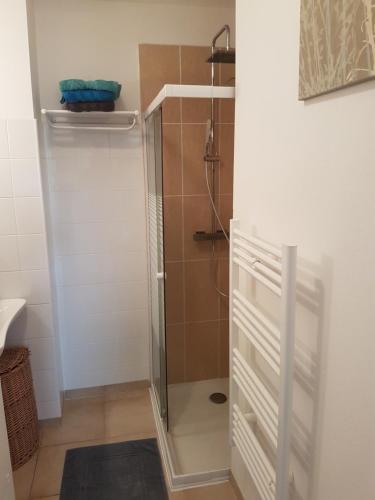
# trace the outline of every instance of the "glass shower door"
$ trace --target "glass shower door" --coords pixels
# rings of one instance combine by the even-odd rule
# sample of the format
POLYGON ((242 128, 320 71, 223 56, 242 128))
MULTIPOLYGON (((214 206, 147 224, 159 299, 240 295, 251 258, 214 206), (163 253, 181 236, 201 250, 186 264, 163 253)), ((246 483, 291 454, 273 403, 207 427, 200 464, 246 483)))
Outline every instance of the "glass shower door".
POLYGON ((150 278, 151 312, 152 346, 152 381, 158 401, 160 415, 167 425, 168 409, 166 361, 165 321, 164 250, 163 217, 163 175, 162 152, 162 112, 160 108, 147 118, 146 126, 147 163, 148 185, 148 207, 149 229, 150 278))

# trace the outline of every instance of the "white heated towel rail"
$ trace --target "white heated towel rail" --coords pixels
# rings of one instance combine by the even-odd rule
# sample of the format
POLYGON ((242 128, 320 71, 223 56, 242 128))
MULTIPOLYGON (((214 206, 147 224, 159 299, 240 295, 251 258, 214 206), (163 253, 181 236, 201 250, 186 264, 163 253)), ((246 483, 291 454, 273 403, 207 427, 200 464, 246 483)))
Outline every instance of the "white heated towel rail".
POLYGON ((230 277, 230 373, 231 387, 230 394, 231 442, 237 449, 245 466, 250 474, 262 500, 288 500, 290 488, 290 452, 292 417, 292 408, 295 312, 297 247, 284 245, 279 249, 241 231, 237 220, 231 220, 230 277), (280 305, 280 328, 273 323, 240 288, 240 277, 241 271, 265 287, 278 298, 280 305), (250 365, 244 346, 250 346, 260 354, 279 380, 279 390, 276 399, 250 365), (258 439, 254 424, 257 426, 273 451, 274 460, 270 459, 264 447, 264 442, 258 439), (241 410, 241 401, 246 401, 246 405, 250 412, 241 410))
POLYGON ((100 131, 129 131, 135 128, 137 124, 139 113, 138 111, 131 111, 93 112, 82 112, 76 113, 66 110, 52 110, 42 109, 41 112, 50 127, 54 129, 63 130, 100 131))

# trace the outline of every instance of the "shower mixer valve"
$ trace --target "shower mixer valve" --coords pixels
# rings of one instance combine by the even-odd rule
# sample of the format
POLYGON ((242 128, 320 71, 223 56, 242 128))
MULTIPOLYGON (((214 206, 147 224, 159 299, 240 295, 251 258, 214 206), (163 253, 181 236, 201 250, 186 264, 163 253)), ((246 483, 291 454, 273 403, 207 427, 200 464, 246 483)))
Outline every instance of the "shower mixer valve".
POLYGON ((216 163, 220 162, 220 157, 218 155, 214 155, 206 154, 204 157, 204 161, 207 162, 212 163, 216 163))

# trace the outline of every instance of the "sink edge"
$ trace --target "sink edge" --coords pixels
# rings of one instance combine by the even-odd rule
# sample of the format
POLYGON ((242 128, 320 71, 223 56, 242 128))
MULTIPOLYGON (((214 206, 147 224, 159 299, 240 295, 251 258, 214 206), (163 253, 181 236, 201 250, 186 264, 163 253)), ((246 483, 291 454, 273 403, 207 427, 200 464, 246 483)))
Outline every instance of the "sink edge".
POLYGON ((4 349, 7 333, 10 326, 24 308, 26 304, 26 299, 2 299, 0 302, 0 357, 4 349))

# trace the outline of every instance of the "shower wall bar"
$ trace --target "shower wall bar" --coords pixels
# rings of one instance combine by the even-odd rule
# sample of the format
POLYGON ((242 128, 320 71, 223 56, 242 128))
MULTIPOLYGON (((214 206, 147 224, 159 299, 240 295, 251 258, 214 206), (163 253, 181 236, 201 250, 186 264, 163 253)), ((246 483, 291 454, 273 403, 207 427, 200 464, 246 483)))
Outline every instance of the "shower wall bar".
POLYGON ((280 249, 246 234, 239 229, 239 221, 231 220, 230 279, 230 380, 231 384, 230 397, 231 439, 255 485, 262 500, 288 500, 290 487, 290 446, 291 438, 295 308, 296 298, 296 271, 297 247, 285 245, 280 249), (241 289, 242 272, 253 280, 255 286, 264 286, 280 299, 280 328, 277 327, 241 289), (261 379, 250 365, 248 357, 249 347, 260 354, 279 380, 278 398, 274 397, 261 379), (264 446, 268 446, 270 453, 264 452, 264 446), (258 439, 259 431, 265 440, 258 439), (271 462, 270 456, 276 457, 271 462))
POLYGON ((235 88, 233 87, 217 86, 213 87, 210 85, 191 85, 165 84, 146 110, 144 114, 145 119, 153 113, 162 103, 167 97, 192 98, 210 98, 231 99, 235 98, 235 88))

